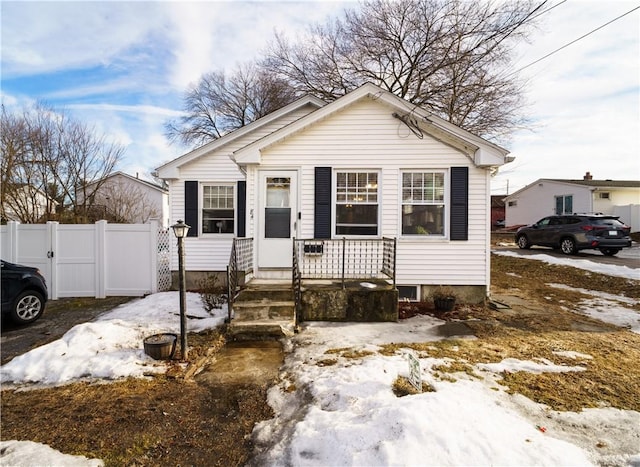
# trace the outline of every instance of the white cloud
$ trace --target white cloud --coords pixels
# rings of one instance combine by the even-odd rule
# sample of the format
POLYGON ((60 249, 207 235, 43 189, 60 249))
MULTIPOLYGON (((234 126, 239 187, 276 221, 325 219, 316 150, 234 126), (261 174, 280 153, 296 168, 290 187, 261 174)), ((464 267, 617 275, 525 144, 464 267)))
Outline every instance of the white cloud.
POLYGON ((3 73, 5 77, 12 77, 28 74, 53 72, 72 68, 87 67, 110 63, 120 54, 134 45, 142 42, 152 29, 164 24, 164 19, 158 15, 154 3, 140 2, 3 2, 2 41, 2 51, 3 73))
POLYGON ((309 23, 322 21, 329 15, 341 12, 344 7, 355 2, 337 2, 329 1, 311 2, 267 1, 239 2, 228 1, 224 2, 167 3, 172 23, 171 36, 174 42, 174 51, 175 61, 172 65, 171 83, 179 89, 184 89, 190 84, 197 82, 203 73, 214 70, 231 70, 238 64, 250 61, 260 56, 261 52, 273 35, 274 30, 282 29, 290 33, 303 30, 309 23))
POLYGON ((174 117, 183 115, 183 111, 178 111, 171 109, 147 105, 123 105, 101 104, 73 104, 66 107, 72 109, 102 111, 111 111, 116 112, 144 114, 163 117, 174 117))

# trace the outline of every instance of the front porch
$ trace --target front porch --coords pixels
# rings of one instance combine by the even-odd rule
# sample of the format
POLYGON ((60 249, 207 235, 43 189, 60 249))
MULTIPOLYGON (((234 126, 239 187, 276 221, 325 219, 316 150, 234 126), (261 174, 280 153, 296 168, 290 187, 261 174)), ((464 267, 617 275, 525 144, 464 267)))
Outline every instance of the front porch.
POLYGON ((305 321, 396 321, 398 317, 398 294, 395 284, 395 258, 396 240, 388 238, 367 240, 341 240, 293 239, 291 280, 254 278, 253 255, 253 238, 235 238, 233 244, 227 275, 229 306, 229 333, 237 338, 249 338, 260 335, 276 337, 294 334, 299 323, 305 321))

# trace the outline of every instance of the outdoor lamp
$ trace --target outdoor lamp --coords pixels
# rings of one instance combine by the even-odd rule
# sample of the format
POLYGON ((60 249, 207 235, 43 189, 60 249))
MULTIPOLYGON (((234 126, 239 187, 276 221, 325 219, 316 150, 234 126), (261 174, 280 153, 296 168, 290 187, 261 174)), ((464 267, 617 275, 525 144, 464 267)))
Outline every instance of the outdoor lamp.
POLYGON ((180 335, 182 360, 186 361, 188 357, 187 334, 186 305, 185 277, 184 254, 184 240, 190 227, 181 220, 178 220, 177 223, 171 226, 178 241, 178 251, 179 269, 178 273, 179 281, 180 307, 180 335))
POLYGON ((187 233, 190 228, 190 226, 186 224, 185 224, 183 220, 178 220, 177 223, 171 226, 176 237, 178 238, 182 238, 186 237, 187 233))

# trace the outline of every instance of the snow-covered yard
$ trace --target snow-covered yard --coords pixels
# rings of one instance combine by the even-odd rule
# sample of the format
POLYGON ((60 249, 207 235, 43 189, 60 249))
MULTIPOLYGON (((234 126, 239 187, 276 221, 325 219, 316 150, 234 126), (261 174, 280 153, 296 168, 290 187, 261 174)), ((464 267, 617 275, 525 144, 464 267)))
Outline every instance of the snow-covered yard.
MULTIPOLYGON (((474 369, 480 379, 458 374, 450 380, 436 379, 434 367, 447 363, 447 359, 420 357, 420 378, 432 391, 398 398, 391 389, 398 377, 409 377, 408 348, 389 356, 378 352, 383 344, 393 343, 434 342, 441 339, 436 329, 443 321, 427 316, 418 316, 398 323, 355 324, 351 323, 310 323, 305 330, 285 343, 288 353, 281 375, 281 382, 269 390, 269 402, 276 416, 255 426, 254 434, 262 452, 256 461, 263 465, 327 466, 376 465, 640 465, 640 412, 607 408, 587 409, 580 412, 557 412, 519 395, 509 395, 499 381, 503 371, 554 372, 584 371, 591 355, 566 348, 564 355, 576 361, 570 365, 557 365, 543 359, 519 360, 510 358, 494 364, 475 364, 474 369), (331 348, 331 364, 322 362, 331 348), (358 359, 348 354, 356 351, 358 359)), ((121 306, 96 321, 74 327, 62 339, 33 350, 0 367, 2 387, 62 384, 81 379, 110 379, 165 371, 164 363, 151 360, 142 350, 142 337, 158 332, 178 332, 180 322, 176 315, 177 292, 160 293, 121 306)), ((69 456, 28 440, 0 441, 0 465, 101 465, 100 460, 69 456)), ((631 307, 636 301, 600 293, 582 307, 586 314, 640 332, 640 315, 631 307)), ((210 316, 202 307, 198 294, 188 294, 189 331, 196 331, 221 325, 227 312, 223 309, 210 316)), ((538 254, 534 259, 558 263, 562 260, 538 254)), ((614 271, 625 277, 627 268, 614 271)), ((593 262, 585 267, 598 271, 593 262)))

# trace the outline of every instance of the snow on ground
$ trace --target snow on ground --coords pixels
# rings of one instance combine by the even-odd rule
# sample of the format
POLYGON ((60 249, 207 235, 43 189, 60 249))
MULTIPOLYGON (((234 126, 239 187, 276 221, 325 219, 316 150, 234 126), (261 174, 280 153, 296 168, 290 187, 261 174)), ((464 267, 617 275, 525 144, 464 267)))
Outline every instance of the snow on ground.
POLYGON ((640 301, 626 297, 595 291, 580 288, 570 287, 563 284, 558 284, 548 283, 551 287, 575 291, 587 295, 591 295, 595 298, 589 299, 585 299, 580 302, 576 311, 596 319, 622 327, 627 328, 633 332, 640 334, 640 314, 632 308, 627 308, 621 304, 627 304, 632 306, 640 303, 640 301))
POLYGON ((636 280, 640 280, 640 269, 636 269, 624 266, 600 263, 588 260, 577 260, 569 257, 565 258, 561 258, 545 254, 533 254, 521 255, 514 251, 498 250, 492 250, 492 254, 543 261, 549 264, 569 266, 594 272, 613 276, 629 278, 636 280))
POLYGON ((46 445, 29 441, 0 441, 0 465, 5 466, 62 466, 66 467, 83 466, 103 466, 104 464, 100 459, 88 459, 83 456, 76 456, 63 454, 58 451, 53 449, 46 445))
MULTIPOLYGON (((166 332, 179 333, 179 296, 177 292, 162 292, 121 306, 91 322, 76 325, 61 338, 15 358, 0 368, 0 382, 5 387, 10 383, 29 383, 53 385, 90 378, 112 379, 130 376, 139 377, 152 373, 160 373, 166 371, 166 366, 146 355, 143 349, 143 339, 153 334, 166 332)), ((199 294, 187 293, 188 331, 193 332, 216 327, 223 323, 227 312, 226 308, 216 310, 213 315, 204 310, 199 294)))
MULTIPOLYGON (((522 396, 508 394, 497 382, 502 371, 580 371, 589 356, 565 350, 577 360, 573 366, 558 366, 539 358, 535 362, 507 359, 497 364, 476 366, 476 372, 485 377, 481 380, 456 375, 456 382, 436 380, 431 369, 435 366, 446 363, 446 359, 420 358, 420 377, 436 391, 397 398, 390 388, 398 376, 409 376, 408 349, 391 356, 371 355, 355 359, 332 353, 336 364, 322 366, 325 350, 349 347, 374 352, 383 343, 429 342, 443 339, 442 321, 428 316, 418 316, 398 323, 309 323, 300 334, 285 342, 288 354, 281 373, 281 383, 271 388, 268 397, 276 416, 255 426, 254 432, 261 455, 257 462, 263 465, 324 466, 383 465, 620 465, 640 466, 640 413, 606 408, 585 410, 580 413, 555 412, 522 396)), ((113 379, 165 371, 164 363, 153 360, 143 352, 142 338, 160 332, 179 332, 178 292, 165 292, 125 304, 91 322, 75 326, 59 340, 33 350, 0 367, 0 381, 4 387, 11 385, 34 387, 50 384, 63 384, 82 379, 113 379)), ((16 440, 0 442, 0 464, 25 466, 46 465, 101 465, 99 460, 65 455, 40 444, 16 440)), ((197 294, 187 294, 188 330, 195 331, 220 326, 226 315, 226 308, 209 315, 204 309, 197 294)), ((595 317, 605 319, 610 307, 595 317)), ((624 297, 606 297, 620 303, 624 297)), ((603 304, 594 301, 596 310, 603 304)), ((617 274, 628 273, 626 267, 617 274)))

